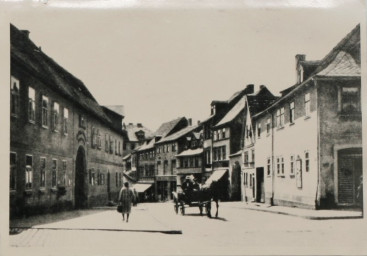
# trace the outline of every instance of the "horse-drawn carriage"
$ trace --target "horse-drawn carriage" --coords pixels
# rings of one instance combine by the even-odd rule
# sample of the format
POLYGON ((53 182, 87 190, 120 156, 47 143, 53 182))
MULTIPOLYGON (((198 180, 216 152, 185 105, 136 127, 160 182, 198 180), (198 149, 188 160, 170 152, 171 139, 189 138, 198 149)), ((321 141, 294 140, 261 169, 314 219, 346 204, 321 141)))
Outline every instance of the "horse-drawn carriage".
MULTIPOLYGON (((173 192, 174 209, 176 213, 181 212, 182 215, 185 215, 185 208, 192 207, 198 207, 201 215, 203 214, 203 210, 205 210, 207 216, 211 218, 211 203, 213 200, 216 204, 216 217, 218 217, 218 209, 219 205, 218 204, 220 193, 220 188, 218 181, 212 181, 211 183, 205 184, 201 187, 199 186, 195 187, 187 187, 183 186, 183 192, 173 192)), ((188 180, 187 180, 187 182, 193 182, 188 180)))

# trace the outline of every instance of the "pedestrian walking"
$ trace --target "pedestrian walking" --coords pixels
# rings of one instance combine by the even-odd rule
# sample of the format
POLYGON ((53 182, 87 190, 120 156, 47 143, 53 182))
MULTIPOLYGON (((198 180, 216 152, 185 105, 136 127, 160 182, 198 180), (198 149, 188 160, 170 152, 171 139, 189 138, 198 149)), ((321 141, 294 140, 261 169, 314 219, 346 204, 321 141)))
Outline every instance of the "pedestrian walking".
POLYGON ((120 191, 118 200, 122 207, 122 212, 121 210, 123 221, 125 221, 125 213, 126 215, 126 222, 128 222, 130 213, 131 213, 131 207, 132 203, 135 199, 134 193, 133 192, 129 187, 129 183, 127 182, 125 182, 123 187, 122 187, 120 191))

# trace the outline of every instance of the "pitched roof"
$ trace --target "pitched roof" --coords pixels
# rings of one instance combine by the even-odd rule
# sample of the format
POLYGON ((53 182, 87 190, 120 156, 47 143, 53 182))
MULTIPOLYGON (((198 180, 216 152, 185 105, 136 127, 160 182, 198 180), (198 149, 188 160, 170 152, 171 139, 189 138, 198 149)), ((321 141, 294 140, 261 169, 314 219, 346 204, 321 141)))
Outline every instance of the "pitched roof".
POLYGON ((216 127, 217 127, 221 126, 230 122, 236 117, 237 117, 240 112, 244 109, 246 102, 246 96, 243 96, 230 110, 215 126, 216 127))
POLYGON ((144 144, 143 144, 136 150, 138 151, 142 151, 154 148, 155 143, 155 139, 154 138, 149 141, 145 141, 144 144))
POLYGON ((281 102, 292 95, 295 92, 307 85, 314 77, 339 77, 343 76, 352 77, 361 77, 361 70, 360 34, 360 26, 359 24, 349 33, 319 62, 319 66, 315 70, 306 80, 299 84, 297 84, 283 91, 287 91, 281 97, 265 110, 259 113, 255 114, 255 117, 261 116, 266 110, 273 108, 281 102))
POLYGON ((48 86, 53 90, 57 91, 80 106, 85 110, 89 112, 107 124, 111 125, 111 121, 84 84, 83 82, 74 76, 58 64, 52 59, 40 50, 29 38, 27 32, 20 30, 11 24, 10 27, 11 35, 10 39, 11 43, 11 58, 19 62, 35 76, 38 76, 48 86))
POLYGON ((154 134, 155 136, 159 136, 164 137, 171 132, 174 128, 181 120, 185 119, 185 117, 179 117, 179 118, 172 120, 168 122, 162 124, 157 130, 154 134))
POLYGON ((156 143, 158 144, 166 142, 169 142, 174 141, 186 135, 191 132, 196 130, 197 129, 201 127, 197 125, 193 126, 189 126, 182 129, 177 132, 162 139, 158 142, 156 143))
POLYGON ((142 125, 136 125, 131 123, 127 125, 126 125, 125 129, 128 137, 128 140, 134 142, 138 142, 139 140, 136 134, 137 132, 142 131, 144 132, 146 140, 147 139, 152 138, 154 135, 152 131, 142 125))

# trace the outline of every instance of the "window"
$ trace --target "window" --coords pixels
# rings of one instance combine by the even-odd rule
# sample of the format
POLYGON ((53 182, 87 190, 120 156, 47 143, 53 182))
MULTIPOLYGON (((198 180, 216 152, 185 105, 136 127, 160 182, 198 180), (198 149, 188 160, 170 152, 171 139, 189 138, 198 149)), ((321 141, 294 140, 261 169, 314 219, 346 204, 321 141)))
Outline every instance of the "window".
POLYGON ((217 131, 214 131, 213 139, 215 142, 218 138, 217 133, 217 131))
POLYGON ((290 123, 294 123, 295 117, 295 115, 294 102, 291 102, 290 105, 290 113, 289 111, 290 118, 289 116, 290 120, 290 123))
POLYGON ((276 112, 276 127, 278 127, 279 129, 280 125, 280 110, 279 108, 276 112))
POLYGON ((43 188, 45 187, 46 183, 46 176, 45 178, 46 170, 46 158, 42 157, 40 159, 40 187, 43 188))
POLYGON ((79 127, 84 128, 86 128, 86 120, 84 116, 80 114, 79 117, 79 127))
POLYGON ((216 113, 216 108, 214 104, 212 107, 211 105, 211 115, 215 115, 216 113))
POLYGON ((270 176, 271 174, 271 158, 267 158, 267 175, 270 176))
POLYGON ((120 172, 118 176, 120 177, 118 177, 119 183, 120 188, 122 184, 122 180, 121 176, 122 176, 120 172))
POLYGON ((278 156, 277 161, 277 174, 280 175, 280 159, 278 156))
POLYGON ((270 118, 268 119, 267 120, 266 128, 267 130, 267 134, 270 134, 271 126, 271 122, 270 118))
POLYGON ((174 144, 176 143, 172 144, 172 152, 176 152, 176 144, 174 144))
POLYGON ((52 125, 53 131, 58 131, 58 127, 59 111, 59 104, 57 102, 53 102, 52 109, 52 125))
POLYGON ((51 185, 52 187, 56 187, 57 183, 57 160, 55 159, 53 159, 52 162, 51 178, 51 185))
POLYGON ((107 134, 105 134, 105 151, 108 152, 109 152, 109 135, 107 134))
POLYGON ((295 160, 295 159, 294 155, 291 155, 290 158, 290 174, 291 176, 294 175, 295 160))
POLYGON ((101 185, 101 174, 99 169, 97 169, 97 178, 96 176, 97 180, 96 183, 97 185, 101 185))
POLYGON ((118 141, 118 155, 121 156, 121 141, 118 141))
POLYGON ((222 131, 222 137, 223 139, 226 138, 226 128, 223 128, 222 131))
POLYGON ((101 149, 102 145, 102 141, 100 131, 101 130, 97 129, 97 136, 96 134, 97 138, 97 148, 100 149, 101 149))
POLYGON ((15 190, 16 188, 16 179, 17 161, 17 154, 13 152, 11 152, 10 155, 10 190, 15 190))
POLYGON ((96 147, 96 131, 95 127, 92 126, 91 129, 91 147, 94 148, 96 147))
POLYGON ((26 159, 25 174, 25 187, 26 189, 30 189, 32 188, 33 180, 33 157, 30 155, 26 155, 26 159))
POLYGON ((117 145, 117 141, 115 138, 114 142, 115 146, 115 155, 118 155, 118 150, 117 149, 118 143, 117 145))
POLYGON ((257 128, 257 133, 259 139, 261 136, 261 123, 258 123, 257 128))
POLYGON ((246 165, 249 161, 249 156, 247 151, 245 152, 244 153, 244 162, 246 165))
POLYGON ((69 116, 69 112, 67 108, 64 108, 63 111, 63 132, 65 135, 68 134, 68 124, 69 116))
POLYGON ((252 154, 251 158, 252 156, 251 161, 253 164, 255 161, 255 151, 253 148, 251 151, 251 156, 252 154))
POLYGON ((10 104, 11 115, 16 116, 18 115, 19 107, 19 99, 20 89, 19 80, 12 76, 11 79, 11 93, 10 104))
POLYGON ((102 173, 100 175, 100 185, 104 185, 105 183, 105 175, 106 174, 102 173))
POLYGON ((284 159, 285 158, 281 157, 281 175, 284 175, 284 159))
POLYGON ((250 187, 254 186, 253 185, 252 182, 252 178, 253 174, 248 175, 251 177, 249 177, 250 179, 250 187))
POLYGON ((35 121, 35 91, 32 87, 28 87, 28 120, 32 123, 36 122, 35 121))
POLYGON ((307 117, 310 116, 310 93, 306 93, 305 96, 305 114, 307 117))
POLYGON ((305 171, 308 172, 310 168, 309 164, 310 165, 309 153, 307 150, 305 153, 305 171))
POLYGON ((113 139, 111 135, 109 135, 109 139, 110 143, 109 141, 110 149, 110 154, 113 154, 114 144, 113 143, 113 139))
POLYGON ((206 150, 206 163, 209 164, 211 163, 211 154, 210 150, 206 150))
POLYGON ((339 111, 340 110, 344 112, 360 112, 360 101, 361 101, 360 97, 359 88, 357 87, 342 87, 341 90, 341 102, 339 111))
POLYGON ((42 126, 44 127, 48 127, 48 101, 49 103, 48 97, 47 97, 43 95, 42 98, 42 126))
POLYGON ((118 181, 118 174, 116 171, 115 176, 115 184, 117 188, 119 186, 118 181))
POLYGON ((222 148, 222 159, 225 160, 226 158, 226 148, 224 145, 222 148))
POLYGON ((67 184, 67 161, 65 160, 62 161, 63 177, 63 185, 66 186, 67 184))
POLYGON ((171 160, 171 175, 175 174, 174 173, 174 169, 176 168, 176 160, 171 160))
POLYGON ((169 145, 167 143, 166 148, 166 152, 169 152, 169 145))
POLYGON ((280 110, 280 127, 283 127, 284 125, 284 111, 285 111, 283 106, 280 110))

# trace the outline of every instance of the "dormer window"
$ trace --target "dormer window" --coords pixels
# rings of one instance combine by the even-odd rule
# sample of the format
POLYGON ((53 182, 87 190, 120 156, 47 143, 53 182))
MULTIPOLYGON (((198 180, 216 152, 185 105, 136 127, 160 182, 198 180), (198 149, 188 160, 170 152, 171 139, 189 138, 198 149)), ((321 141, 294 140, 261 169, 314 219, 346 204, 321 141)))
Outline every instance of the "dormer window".
POLYGON ((211 115, 215 115, 216 113, 216 109, 215 105, 212 105, 211 108, 211 115))
POLYGON ((138 140, 140 141, 145 140, 145 132, 141 130, 135 133, 138 140))

